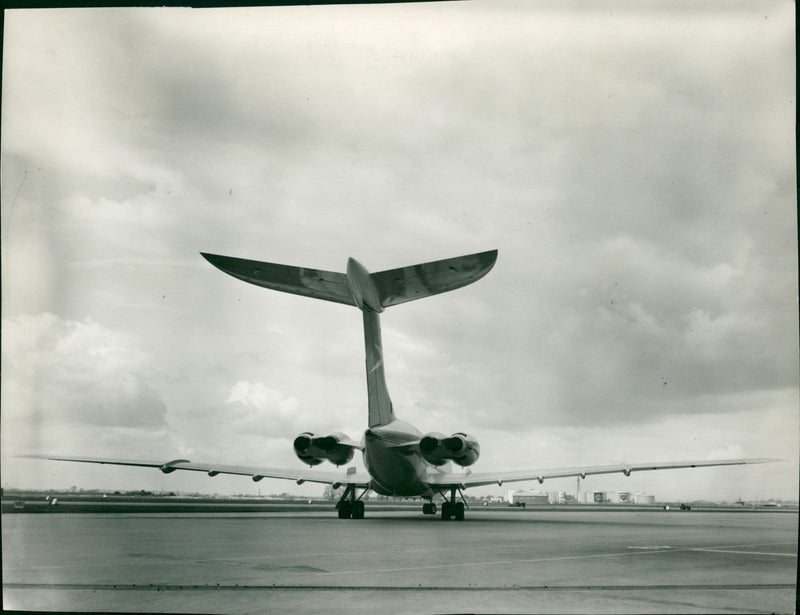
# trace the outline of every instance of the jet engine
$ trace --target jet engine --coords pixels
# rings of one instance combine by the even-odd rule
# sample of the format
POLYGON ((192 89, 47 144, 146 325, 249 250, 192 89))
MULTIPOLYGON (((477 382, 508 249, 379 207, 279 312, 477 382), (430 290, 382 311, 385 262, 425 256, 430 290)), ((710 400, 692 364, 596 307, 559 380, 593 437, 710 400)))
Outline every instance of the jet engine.
POLYGON ((345 434, 336 432, 326 436, 317 436, 310 432, 304 432, 294 439, 293 447, 296 456, 305 463, 312 466, 317 465, 326 460, 331 462, 338 466, 348 463, 355 455, 352 447, 339 443, 343 440, 350 440, 345 434))
POLYGON ((467 434, 459 432, 448 437, 436 432, 427 434, 421 439, 419 444, 420 452, 425 460, 437 466, 442 465, 448 461, 452 461, 461 466, 470 466, 478 460, 480 453, 480 446, 475 438, 467 434))

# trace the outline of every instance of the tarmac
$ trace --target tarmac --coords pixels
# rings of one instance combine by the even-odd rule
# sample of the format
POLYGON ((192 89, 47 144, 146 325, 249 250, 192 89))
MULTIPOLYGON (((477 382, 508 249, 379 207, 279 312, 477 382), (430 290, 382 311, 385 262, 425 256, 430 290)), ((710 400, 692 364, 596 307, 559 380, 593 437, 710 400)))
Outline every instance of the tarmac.
POLYGON ((387 610, 403 613, 794 613, 796 608, 798 512, 763 511, 731 512, 516 509, 471 511, 464 522, 445 521, 413 511, 369 510, 364 520, 339 520, 333 512, 224 513, 2 514, 3 604, 5 610, 52 611, 210 613, 373 613, 387 610))

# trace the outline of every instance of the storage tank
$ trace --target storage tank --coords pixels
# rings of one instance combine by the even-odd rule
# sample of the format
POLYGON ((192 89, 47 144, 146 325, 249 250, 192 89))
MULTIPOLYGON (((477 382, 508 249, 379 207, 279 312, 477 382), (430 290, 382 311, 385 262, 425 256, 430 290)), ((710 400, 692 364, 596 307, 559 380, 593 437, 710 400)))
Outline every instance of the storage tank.
POLYGON ((634 495, 634 500, 636 504, 655 504, 655 496, 650 494, 640 493, 634 495))

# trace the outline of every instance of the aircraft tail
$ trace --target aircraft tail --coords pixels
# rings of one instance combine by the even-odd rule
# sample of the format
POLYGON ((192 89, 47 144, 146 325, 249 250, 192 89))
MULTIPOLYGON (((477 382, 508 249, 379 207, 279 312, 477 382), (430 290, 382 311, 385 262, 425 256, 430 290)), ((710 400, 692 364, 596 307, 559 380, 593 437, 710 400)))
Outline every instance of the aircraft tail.
POLYGON ((384 308, 460 288, 476 281, 486 275, 494 265, 497 257, 497 249, 486 252, 419 264, 370 274, 363 266, 353 259, 348 260, 347 274, 203 253, 203 257, 220 270, 248 283, 271 289, 354 306, 380 313, 384 308))
POLYGON ((480 253, 425 263, 370 274, 356 259, 348 259, 347 274, 202 253, 210 263, 224 272, 243 281, 270 289, 358 307, 363 313, 369 414, 369 428, 391 423, 395 418, 385 379, 379 313, 387 307, 457 289, 479 280, 489 272, 496 262, 497 249, 480 253))

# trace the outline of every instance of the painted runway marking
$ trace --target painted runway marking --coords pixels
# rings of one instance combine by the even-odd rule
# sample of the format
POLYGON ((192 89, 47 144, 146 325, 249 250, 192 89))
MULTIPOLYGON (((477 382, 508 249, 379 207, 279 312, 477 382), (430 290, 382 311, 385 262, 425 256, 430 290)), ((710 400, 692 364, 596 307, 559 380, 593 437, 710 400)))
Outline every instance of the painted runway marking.
MULTIPOLYGON (((131 553, 125 558, 93 563, 81 563, 73 561, 61 564, 56 564, 16 568, 10 563, 3 565, 6 570, 27 571, 70 568, 79 567, 83 569, 96 568, 105 568, 112 564, 131 566, 152 566, 157 559, 167 563, 178 561, 185 563, 237 563, 251 561, 255 562, 273 559, 294 559, 335 557, 333 558, 360 558, 364 555, 363 551, 328 551, 324 552, 265 554, 260 554, 223 558, 193 557, 189 555, 178 557, 171 554, 157 553, 131 553), (130 560, 131 555, 139 560, 130 560)), ((420 553, 428 554, 438 552, 463 552, 463 547, 435 547, 371 550, 370 555, 384 555, 397 554, 402 555, 420 553)), ((528 549, 528 545, 521 545, 515 541, 502 541, 497 543, 497 548, 502 550, 517 549, 528 549)))
MULTIPOLYGON (((465 562, 405 567, 358 570, 331 571, 318 573, 319 576, 327 576, 353 574, 400 572, 449 568, 462 568, 480 566, 514 565, 555 561, 566 561, 571 560, 616 557, 662 553, 681 553, 711 551, 713 550, 719 552, 720 549, 730 549, 791 544, 796 544, 792 542, 780 542, 778 543, 764 543, 721 546, 715 549, 694 547, 659 549, 642 549, 624 552, 587 555, 564 556, 543 558, 510 560, 502 560, 478 562, 465 562)), ((743 550, 742 554, 754 554, 756 553, 743 550)))
MULTIPOLYGON (((627 546, 631 551, 626 552, 530 559, 456 563, 366 570, 322 571, 315 574, 325 575, 361 574, 371 572, 396 572, 454 567, 518 564, 591 558, 612 557, 656 553, 711 552, 751 555, 772 555, 797 558, 795 553, 788 554, 771 552, 740 551, 736 549, 785 545, 796 545, 796 542, 775 542, 771 543, 740 544, 715 547, 696 547, 674 548, 667 545, 637 546, 627 546)), ((98 563, 84 564, 73 562, 65 564, 38 566, 28 566, 17 568, 7 564, 4 569, 17 572, 26 571, 47 570, 79 567, 83 569, 107 567, 111 564, 126 566, 152 566, 155 560, 163 559, 164 563, 178 561, 189 563, 228 563, 235 564, 248 561, 258 561, 279 559, 294 560, 301 558, 362 556, 361 552, 335 552, 301 554, 259 555, 225 558, 214 558, 192 557, 177 558, 166 554, 153 554, 138 561, 127 559, 117 559, 98 563)), ((381 550, 380 554, 404 554, 455 551, 461 549, 453 548, 423 549, 407 549, 381 550)))
MULTIPOLYGON (((706 548, 698 548, 690 548, 689 551, 696 552, 725 553, 752 555, 781 556, 786 557, 797 557, 797 553, 784 553, 755 551, 748 551, 736 550, 729 547, 722 547, 716 548, 712 547, 706 548)), ((628 549, 657 551, 658 550, 668 550, 673 548, 668 545, 650 545, 646 546, 628 546, 628 549)), ((771 545, 760 544, 758 545, 738 545, 739 548, 753 546, 773 546, 771 545)), ((795 544, 793 543, 772 543, 773 545, 778 544, 795 544)))
MULTIPOLYGON (((28 571, 70 568, 79 567, 83 569, 96 568, 106 568, 110 565, 138 566, 142 565, 149 566, 160 563, 173 563, 177 561, 184 563, 200 564, 205 563, 229 563, 236 564, 246 562, 257 562, 265 560, 283 559, 290 560, 308 558, 322 558, 326 557, 337 558, 347 557, 358 558, 363 557, 364 553, 360 551, 347 552, 343 551, 332 551, 332 552, 289 554, 260 554, 247 556, 220 558, 194 557, 190 556, 178 557, 168 554, 154 554, 132 553, 128 557, 93 563, 81 563, 73 561, 62 564, 55 564, 40 566, 28 566, 17 568, 8 563, 4 565, 4 570, 28 571), (129 559, 135 556, 139 561, 129 559)), ((443 552, 462 552, 460 547, 432 548, 425 548, 411 549, 391 549, 370 551, 370 555, 383 554, 404 554, 443 552)), ((508 545, 509 549, 515 545, 508 545)))
POLYGON ((614 557, 649 554, 659 552, 657 551, 651 551, 642 550, 633 552, 610 553, 589 555, 566 556, 543 558, 511 560, 501 560, 478 562, 467 562, 404 567, 400 568, 388 568, 378 569, 337 571, 318 573, 322 575, 363 574, 373 572, 397 572, 434 569, 447 568, 454 568, 482 566, 513 565, 554 561, 565 561, 570 560, 614 557))
POLYGON ((758 552, 754 551, 744 551, 724 549, 713 549, 715 548, 705 549, 696 548, 690 550, 693 551, 719 553, 731 553, 736 554, 761 555, 791 557, 797 557, 797 554, 793 553, 758 552))

